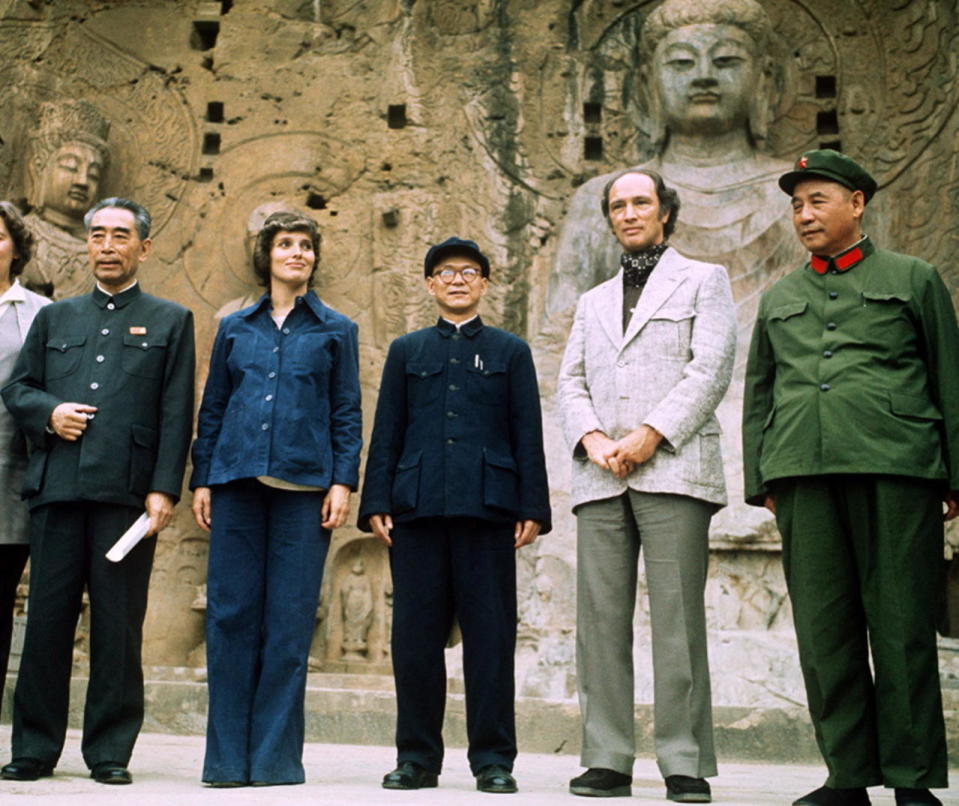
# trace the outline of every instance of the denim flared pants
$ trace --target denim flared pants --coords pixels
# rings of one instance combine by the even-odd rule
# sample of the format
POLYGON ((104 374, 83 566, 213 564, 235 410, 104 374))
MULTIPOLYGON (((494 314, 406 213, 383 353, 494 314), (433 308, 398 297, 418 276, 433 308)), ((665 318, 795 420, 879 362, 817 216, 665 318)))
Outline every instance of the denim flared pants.
POLYGON ((280 490, 250 479, 213 487, 206 622, 209 701, 206 753, 202 777, 205 782, 228 782, 287 784, 303 782, 304 698, 309 651, 315 626, 318 598, 330 536, 320 525, 323 493, 280 490))

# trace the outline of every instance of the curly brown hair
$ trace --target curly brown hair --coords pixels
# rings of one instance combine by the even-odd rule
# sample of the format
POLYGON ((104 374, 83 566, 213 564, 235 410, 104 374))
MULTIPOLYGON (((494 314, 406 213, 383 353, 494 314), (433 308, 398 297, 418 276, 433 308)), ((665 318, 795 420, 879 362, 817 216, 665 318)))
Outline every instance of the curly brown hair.
POLYGON ((0 214, 13 241, 15 254, 9 270, 9 277, 11 281, 22 273, 25 266, 32 257, 35 238, 27 226, 16 207, 10 201, 0 201, 0 214))
POLYGON ((252 257, 253 269, 259 286, 270 287, 270 255, 275 235, 282 231, 307 233, 311 238, 315 259, 308 284, 313 285, 314 277, 320 261, 321 236, 316 221, 302 213, 280 211, 270 215, 264 222, 263 226, 256 236, 252 257))

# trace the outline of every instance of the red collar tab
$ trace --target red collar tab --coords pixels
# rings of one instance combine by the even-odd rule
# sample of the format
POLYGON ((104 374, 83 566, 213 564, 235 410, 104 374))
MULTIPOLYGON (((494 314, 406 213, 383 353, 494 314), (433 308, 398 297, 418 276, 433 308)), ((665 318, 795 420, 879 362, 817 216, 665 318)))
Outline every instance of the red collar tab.
POLYGON ((811 255, 810 264, 812 270, 821 275, 825 274, 833 266, 837 271, 842 272, 846 271, 852 268, 864 259, 866 254, 858 245, 832 258, 825 258, 815 255, 811 255))

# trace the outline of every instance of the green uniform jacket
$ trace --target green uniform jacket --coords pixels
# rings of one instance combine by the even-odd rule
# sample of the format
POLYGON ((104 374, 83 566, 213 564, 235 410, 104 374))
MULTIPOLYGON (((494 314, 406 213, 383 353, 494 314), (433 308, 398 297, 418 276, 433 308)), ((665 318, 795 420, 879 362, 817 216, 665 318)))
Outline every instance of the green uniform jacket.
POLYGON ((158 490, 179 499, 185 462, 191 436, 194 399, 194 338, 192 313, 181 305, 145 294, 138 284, 112 298, 98 289, 87 295, 66 299, 41 309, 29 331, 8 384, 3 389, 3 400, 31 442, 32 451, 24 480, 23 494, 31 509, 46 503, 86 500, 142 507, 147 493, 158 490), (70 442, 46 431, 52 409, 63 402, 85 403, 99 408, 78 441, 70 442))
POLYGON ((748 356, 743 415, 745 494, 747 503, 762 505, 770 482, 780 478, 827 474, 889 474, 943 481, 943 488, 959 489, 959 333, 950 296, 934 267, 918 259, 873 247, 868 238, 858 244, 865 258, 844 271, 831 262, 822 275, 808 265, 787 275, 763 294, 748 356))

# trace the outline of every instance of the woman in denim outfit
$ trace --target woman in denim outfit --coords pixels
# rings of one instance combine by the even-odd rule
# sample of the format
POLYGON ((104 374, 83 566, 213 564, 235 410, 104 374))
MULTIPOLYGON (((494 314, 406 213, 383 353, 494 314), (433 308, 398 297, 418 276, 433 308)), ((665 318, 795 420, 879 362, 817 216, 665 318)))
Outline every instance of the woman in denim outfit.
POLYGON ((279 212, 268 217, 257 237, 253 257, 254 272, 267 291, 256 304, 223 318, 215 341, 192 453, 193 514, 199 526, 211 532, 207 587, 207 648, 209 703, 206 752, 202 780, 212 787, 303 783, 304 697, 308 660, 330 530, 344 524, 357 480, 362 436, 356 324, 324 304, 309 287, 319 261, 320 238, 315 221, 297 213, 279 212))

